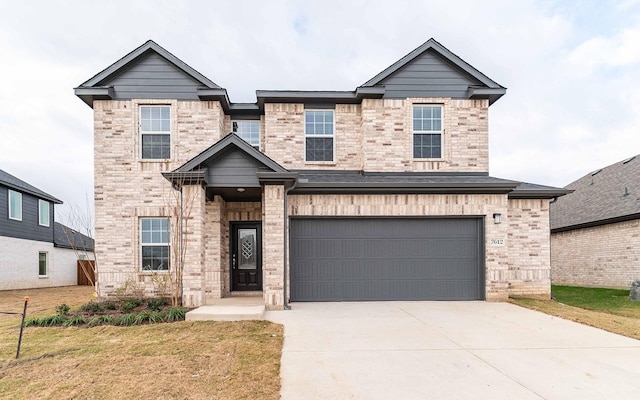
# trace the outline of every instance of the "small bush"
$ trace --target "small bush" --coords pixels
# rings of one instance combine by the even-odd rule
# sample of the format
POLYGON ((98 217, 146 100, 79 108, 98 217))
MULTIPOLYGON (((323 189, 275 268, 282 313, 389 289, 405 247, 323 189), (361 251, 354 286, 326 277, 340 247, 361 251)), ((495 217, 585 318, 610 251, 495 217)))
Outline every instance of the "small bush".
POLYGON ((136 314, 123 314, 119 319, 119 325, 124 326, 130 326, 135 324, 136 322, 136 314))
POLYGON ((140 325, 150 320, 151 316, 152 313, 148 312, 142 312, 135 315, 135 324, 140 325))
POLYGON ((95 317, 88 322, 88 326, 109 325, 114 325, 118 323, 117 319, 112 316, 108 315, 101 315, 95 317))
POLYGON ((181 321, 185 319, 185 317, 187 310, 184 308, 178 307, 174 307, 169 309, 167 313, 166 320, 170 322, 175 321, 181 321))
POLYGON ((56 307, 56 311, 57 315, 64 316, 68 315, 70 308, 67 304, 63 303, 64 304, 61 304, 56 307))
POLYGON ((71 326, 83 325, 87 323, 87 321, 85 317, 81 315, 77 315, 68 319, 64 324, 64 325, 68 327, 71 326))
POLYGON ((82 305, 80 308, 81 310, 86 312, 95 314, 104 311, 104 310, 101 304, 96 302, 91 301, 82 305))
POLYGON ((147 320, 150 323, 159 323, 164 321, 164 314, 161 312, 150 312, 152 313, 148 313, 147 320))
POLYGON ((127 300, 121 304, 121 310, 126 313, 128 313, 132 311, 137 307, 141 304, 140 303, 139 300, 127 300))
POLYGON ((42 326, 40 322, 40 319, 36 317, 31 317, 33 318, 27 318, 25 321, 24 325, 25 327, 38 326, 42 326))
POLYGON ((154 299, 149 299, 147 302, 147 308, 152 311, 156 311, 156 312, 161 310, 161 308, 167 304, 165 300, 164 299, 152 298, 154 299))
POLYGON ((113 302, 109 301, 102 303, 103 308, 106 310, 115 310, 117 309, 117 305, 113 302))

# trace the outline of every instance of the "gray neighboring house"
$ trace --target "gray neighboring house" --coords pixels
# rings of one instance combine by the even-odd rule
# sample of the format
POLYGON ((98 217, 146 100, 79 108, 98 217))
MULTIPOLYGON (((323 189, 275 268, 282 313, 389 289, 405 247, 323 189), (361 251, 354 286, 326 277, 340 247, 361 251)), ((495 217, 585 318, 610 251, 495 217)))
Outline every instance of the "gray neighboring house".
POLYGON ((560 198, 550 206, 552 273, 552 284, 620 288, 628 288, 633 281, 640 278, 640 154, 590 173, 564 187, 574 192, 560 198))
POLYGON ((0 290, 35 288, 73 285, 77 285, 77 259, 93 259, 93 240, 85 235, 54 221, 54 204, 63 204, 60 200, 0 169, 0 290))

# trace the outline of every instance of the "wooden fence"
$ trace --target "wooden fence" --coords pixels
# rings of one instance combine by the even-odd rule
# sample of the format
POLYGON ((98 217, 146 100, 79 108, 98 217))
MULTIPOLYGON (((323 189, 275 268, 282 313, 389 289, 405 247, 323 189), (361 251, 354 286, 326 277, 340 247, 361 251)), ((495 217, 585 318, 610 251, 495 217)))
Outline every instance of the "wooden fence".
POLYGON ((95 260, 77 260, 77 285, 84 285, 93 286, 95 282, 95 260))

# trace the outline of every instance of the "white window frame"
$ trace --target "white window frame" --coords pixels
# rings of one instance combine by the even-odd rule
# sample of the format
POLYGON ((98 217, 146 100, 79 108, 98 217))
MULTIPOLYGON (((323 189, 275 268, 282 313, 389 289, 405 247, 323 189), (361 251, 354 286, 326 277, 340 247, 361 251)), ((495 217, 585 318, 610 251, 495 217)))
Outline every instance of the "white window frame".
POLYGON ((305 163, 309 163, 314 164, 318 163, 321 164, 332 164, 336 163, 336 116, 335 109, 320 109, 310 108, 304 110, 304 159, 305 163), (333 153, 333 160, 307 160, 306 138, 317 138, 332 139, 333 153), (331 112, 333 116, 332 123, 332 132, 330 135, 326 134, 316 134, 308 133, 306 128, 307 124, 307 112, 331 112))
POLYGON ((140 269, 143 272, 169 272, 171 268, 171 222, 170 218, 162 217, 142 217, 139 221, 139 243, 140 257, 139 255, 140 269), (148 269, 143 263, 143 248, 148 246, 153 247, 167 246, 167 269, 154 269, 150 265, 148 269), (167 222, 166 230, 168 242, 154 242, 153 239, 148 242, 144 242, 143 237, 143 220, 163 220, 167 222))
POLYGON ((140 159, 146 161, 155 161, 162 160, 171 159, 172 153, 171 145, 172 143, 171 132, 172 134, 172 120, 173 118, 171 105, 165 104, 140 104, 138 107, 138 125, 140 145, 139 146, 140 155, 140 159), (169 138, 169 158, 144 158, 143 149, 143 135, 167 135, 169 138), (169 130, 167 131, 143 130, 143 125, 142 110, 145 108, 164 108, 168 109, 169 113, 169 130))
POLYGON ((48 252, 42 251, 41 250, 38 254, 38 275, 40 278, 44 278, 48 277, 49 268, 49 259, 48 252), (40 262, 41 264, 41 258, 40 260, 41 255, 44 255, 44 264, 45 274, 41 274, 41 267, 40 262))
POLYGON ((38 221, 40 226, 50 227, 50 202, 40 199, 38 201, 38 216, 39 214, 38 221), (46 219, 44 222, 43 219, 43 210, 46 210, 46 219))
POLYGON ((15 191, 9 189, 7 199, 8 197, 8 215, 9 219, 18 221, 22 221, 22 214, 23 208, 22 193, 15 191), (12 203, 11 199, 13 195, 17 195, 19 200, 19 209, 17 210, 13 210, 12 203), (11 215, 16 211, 18 215, 14 217, 15 216, 11 215))
POLYGON ((413 160, 423 161, 426 160, 440 160, 444 158, 444 108, 442 104, 419 104, 417 103, 412 105, 411 112, 412 143, 411 148, 411 155, 413 160), (440 108, 440 130, 414 130, 414 118, 413 114, 415 109, 421 107, 440 108), (440 157, 431 157, 419 158, 415 157, 415 138, 417 134, 438 134, 440 137, 440 157))
POLYGON ((261 133, 260 124, 261 126, 260 120, 242 119, 235 119, 231 121, 232 127, 232 131, 235 133, 248 143, 253 147, 258 149, 259 151, 261 148, 261 133), (248 141, 248 140, 241 136, 241 133, 238 133, 234 126, 235 125, 239 127, 239 122, 240 124, 245 123, 254 123, 257 125, 258 129, 258 143, 254 144, 248 141))

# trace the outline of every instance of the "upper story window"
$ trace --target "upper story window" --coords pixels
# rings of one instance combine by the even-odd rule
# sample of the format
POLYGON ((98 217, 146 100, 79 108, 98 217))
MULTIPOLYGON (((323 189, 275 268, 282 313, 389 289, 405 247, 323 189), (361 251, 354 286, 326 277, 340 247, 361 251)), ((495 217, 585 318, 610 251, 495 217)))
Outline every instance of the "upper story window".
POLYGON ((15 220, 22 221, 22 193, 11 190, 8 190, 8 200, 9 218, 15 220))
POLYGON ((305 110, 305 161, 310 162, 329 162, 334 161, 334 110, 305 110))
POLYGON ((232 122, 233 130, 234 134, 235 133, 255 148, 259 150, 260 144, 260 120, 236 120, 232 122))
POLYGON ((413 110, 413 157, 417 159, 424 158, 442 158, 442 107, 438 105, 414 105, 413 110))
POLYGON ((141 247, 141 263, 143 271, 167 271, 169 268, 170 229, 170 222, 168 218, 141 218, 141 235, 140 239, 141 247))
POLYGON ((39 210, 39 225, 49 227, 50 225, 50 203, 47 201, 43 200, 39 200, 38 202, 39 210))
POLYGON ((170 159, 171 135, 171 110, 170 106, 140 106, 140 123, 141 145, 141 151, 142 159, 170 159))

